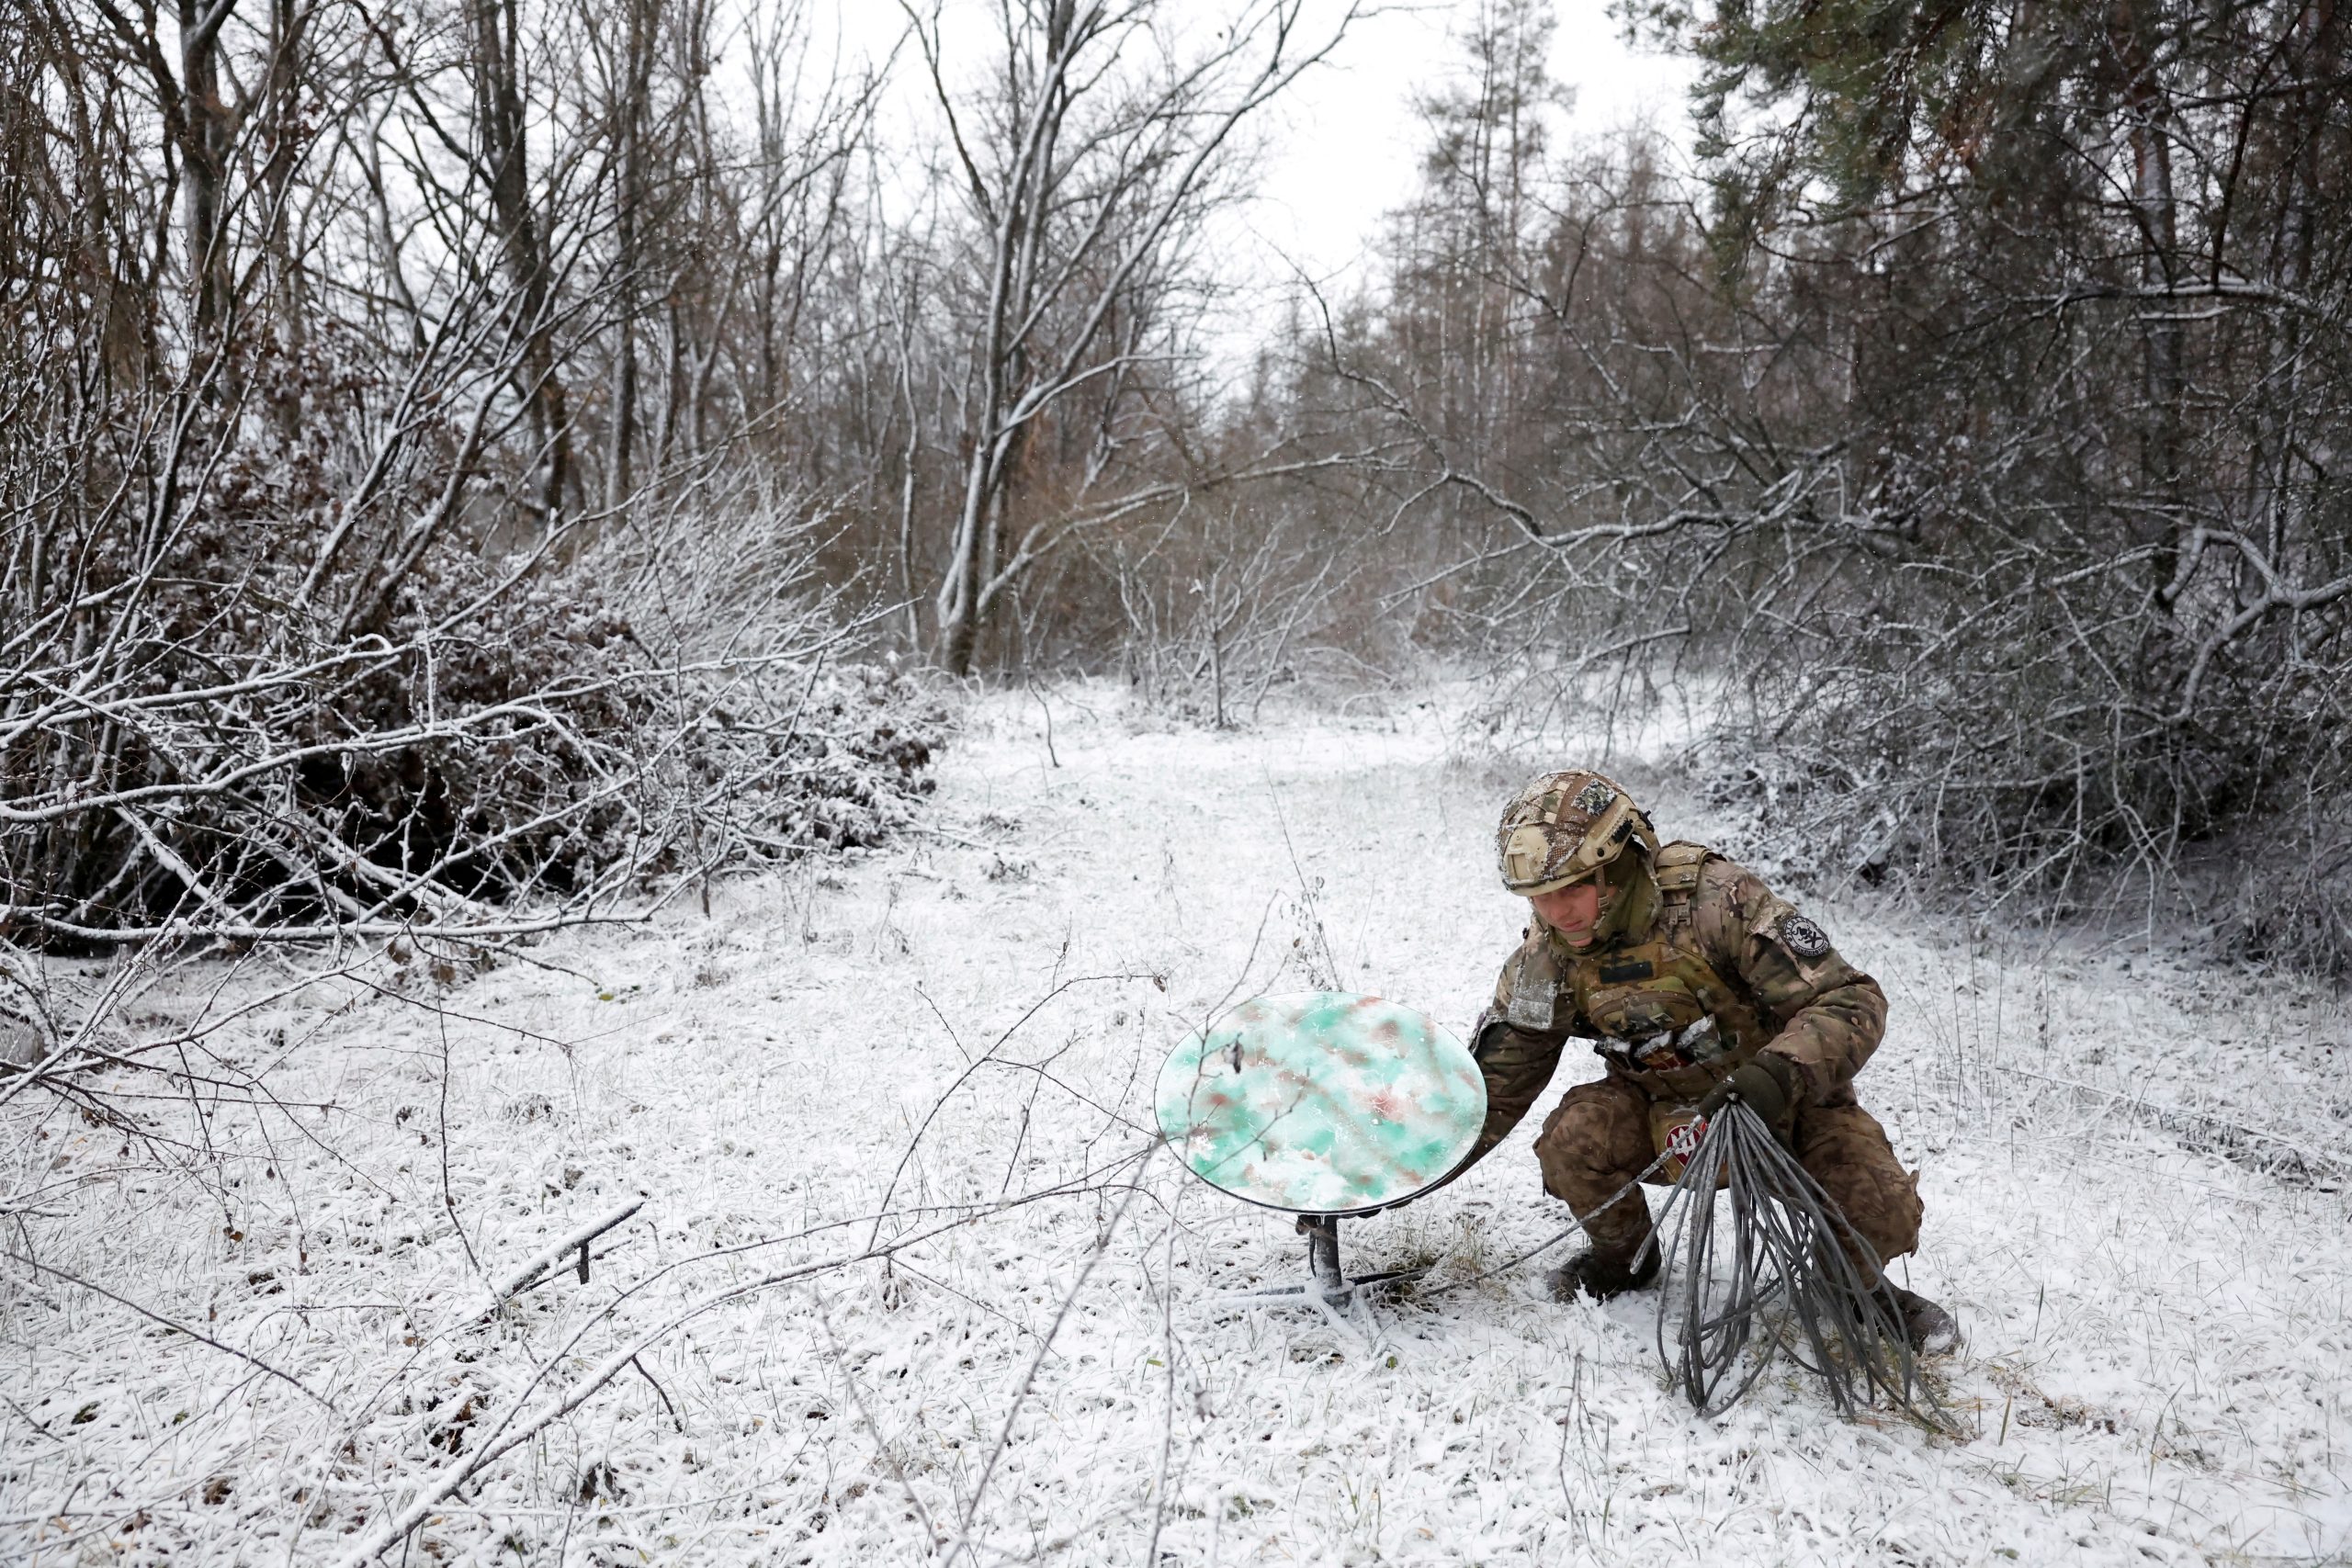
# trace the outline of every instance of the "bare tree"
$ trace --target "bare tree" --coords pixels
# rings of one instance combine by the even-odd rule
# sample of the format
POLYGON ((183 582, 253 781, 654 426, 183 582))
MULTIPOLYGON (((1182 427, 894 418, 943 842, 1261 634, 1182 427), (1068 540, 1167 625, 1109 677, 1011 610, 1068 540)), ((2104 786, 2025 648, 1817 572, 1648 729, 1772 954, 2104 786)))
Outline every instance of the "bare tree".
MULTIPOLYGON (((17 172, 4 231, 12 323, 0 351, 0 934, 49 944, 130 942, 171 932, 246 940, 465 927, 485 935, 595 914, 665 874, 856 834, 870 801, 829 824, 791 804, 832 790, 802 728, 810 666, 856 629, 808 579, 813 525, 834 502, 752 454, 781 411, 750 404, 723 438, 707 437, 718 369, 742 343, 733 301, 749 276, 729 237, 846 162, 865 126, 871 78, 833 83, 787 132, 747 157, 697 108, 708 13, 646 4, 616 37, 617 72, 591 71, 597 17, 508 0, 469 0, 413 29, 360 0, 278 1, 248 18, 232 0, 185 15, 176 64, 154 12, 44 0, 9 53, 6 167, 17 172), (639 481, 637 379, 624 382, 586 477, 575 479, 573 378, 611 353, 626 368, 650 321, 673 343, 654 474, 639 481), (729 592, 716 601, 681 573, 714 570, 729 592), (672 460, 680 409, 692 411, 690 450, 672 460)), ((830 240, 788 239, 789 265, 821 274, 830 240)))
POLYGON ((1024 0, 999 13, 1000 64, 981 88, 951 84, 942 10, 909 11, 944 123, 970 230, 978 292, 970 322, 960 446, 966 453, 945 570, 937 594, 939 659, 952 673, 967 673, 992 609, 1010 586, 1053 546, 1054 520, 1023 514, 1021 477, 1041 423, 1086 398, 1092 429, 1071 496, 1081 497, 1120 459, 1117 414, 1165 348, 1177 270, 1207 206, 1216 199, 1238 129, 1334 47, 1354 9, 1310 39, 1301 39, 1302 0, 1253 2, 1187 52, 1175 42, 1182 31, 1153 0, 1024 0))

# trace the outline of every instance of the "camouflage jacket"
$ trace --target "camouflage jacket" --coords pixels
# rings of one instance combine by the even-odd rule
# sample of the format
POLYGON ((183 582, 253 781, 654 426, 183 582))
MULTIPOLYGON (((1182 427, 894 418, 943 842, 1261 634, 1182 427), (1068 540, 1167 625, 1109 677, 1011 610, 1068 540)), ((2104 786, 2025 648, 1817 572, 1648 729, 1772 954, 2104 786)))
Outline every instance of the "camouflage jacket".
POLYGON ((1657 854, 1655 892, 1640 883, 1630 893, 1650 906, 1631 911, 1625 936, 1580 953, 1537 920, 1503 968, 1492 1006, 1479 1021, 1472 1042, 1488 1092, 1488 1119, 1473 1160, 1508 1135, 1548 1083, 1568 1036, 1592 1039, 1611 1075, 1626 1078, 1655 1100, 1691 1101, 1761 1050, 1771 1050, 1797 1065, 1806 1102, 1823 1105, 1853 1103, 1851 1081, 1883 1038, 1887 1004, 1877 983, 1841 959, 1824 932, 1739 865, 1698 845, 1674 842, 1657 854))

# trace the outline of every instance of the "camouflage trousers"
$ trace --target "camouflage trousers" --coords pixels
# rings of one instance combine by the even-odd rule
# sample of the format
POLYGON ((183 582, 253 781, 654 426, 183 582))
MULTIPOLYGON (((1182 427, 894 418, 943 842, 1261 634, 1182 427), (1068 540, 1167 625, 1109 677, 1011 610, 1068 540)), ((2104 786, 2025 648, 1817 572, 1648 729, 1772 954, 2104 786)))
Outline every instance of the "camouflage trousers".
MULTIPOLYGON (((1924 1207, 1917 1190, 1917 1177, 1902 1168, 1880 1123, 1858 1104, 1799 1107, 1791 1141, 1798 1162, 1839 1206, 1852 1228, 1884 1262, 1909 1253, 1916 1246, 1924 1207)), ((1655 1157, 1649 1122, 1651 1098, 1634 1084, 1613 1075, 1570 1089, 1547 1118, 1535 1146, 1546 1189, 1581 1216, 1609 1199, 1655 1157)), ((1592 1218, 1585 1226, 1597 1251, 1621 1257, 1629 1256, 1651 1232, 1651 1221, 1645 1199, 1636 1191, 1592 1218)), ((1647 1179, 1654 1185, 1669 1185, 1660 1172, 1647 1179)))

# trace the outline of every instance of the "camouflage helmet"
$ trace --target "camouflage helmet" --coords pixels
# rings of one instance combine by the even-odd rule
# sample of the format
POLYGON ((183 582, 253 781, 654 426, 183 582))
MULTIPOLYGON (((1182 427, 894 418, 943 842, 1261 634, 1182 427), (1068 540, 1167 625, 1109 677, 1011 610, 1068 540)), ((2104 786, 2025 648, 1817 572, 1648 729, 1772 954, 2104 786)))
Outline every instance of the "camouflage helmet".
POLYGON ((1503 884, 1513 893, 1530 897, 1557 890, 1594 874, 1615 860, 1629 843, 1638 845, 1645 859, 1654 859, 1658 844, 1649 821, 1615 781, 1588 770, 1571 770, 1542 773, 1519 790, 1505 809, 1498 831, 1498 856, 1503 884))

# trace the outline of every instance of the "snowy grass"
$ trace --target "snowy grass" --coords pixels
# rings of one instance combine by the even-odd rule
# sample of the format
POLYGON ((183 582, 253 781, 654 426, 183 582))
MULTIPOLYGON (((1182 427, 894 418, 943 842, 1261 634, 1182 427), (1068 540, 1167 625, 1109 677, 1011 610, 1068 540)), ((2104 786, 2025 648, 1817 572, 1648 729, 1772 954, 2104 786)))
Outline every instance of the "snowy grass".
MULTIPOLYGON (((1663 1388, 1646 1299, 1560 1306, 1531 1274, 1344 1314, 1220 1308, 1219 1296, 1303 1269, 1288 1224, 1199 1186, 1152 1145, 1147 1086, 1176 1035, 1229 998, 1313 983, 1378 991, 1463 1026, 1483 1002, 1521 915, 1492 885, 1487 833, 1498 800, 1544 753, 1504 754, 1445 693, 1372 713, 1294 714, 1241 735, 1170 729, 1089 686, 1035 698, 983 702, 946 761, 932 831, 854 863, 728 886, 644 928, 573 932, 487 975, 381 958, 220 1028, 187 1094, 127 1076, 115 1089, 149 1120, 127 1131, 25 1094, 5 1110, 8 1265, 0 1308, 0 1554, 12 1562, 337 1562, 415 1520, 387 1559, 413 1562, 2334 1562, 2352 1550, 2345 1010, 2328 995, 2112 954, 2001 953, 1881 910, 1813 909, 1894 999, 1891 1036, 1860 1086, 1924 1181, 1928 1230, 1909 1280, 1955 1308, 1972 1341, 1939 1374, 1962 1435, 1836 1419, 1821 1392, 1785 1376, 1703 1423, 1663 1388), (571 1230, 641 1198, 643 1210, 597 1241, 588 1283, 565 1269, 493 1314, 487 1288, 571 1230)), ((1559 1228, 1527 1150, 1534 1119, 1473 1175, 1421 1204, 1346 1228, 1351 1265, 1472 1273, 1559 1228)), ((122 1019, 126 1031, 174 1028, 268 988, 259 955, 122 1019)), ((1669 837, 1720 830, 1669 787, 1656 812, 1669 837)), ((1572 1052, 1556 1089, 1598 1070, 1572 1052)))

